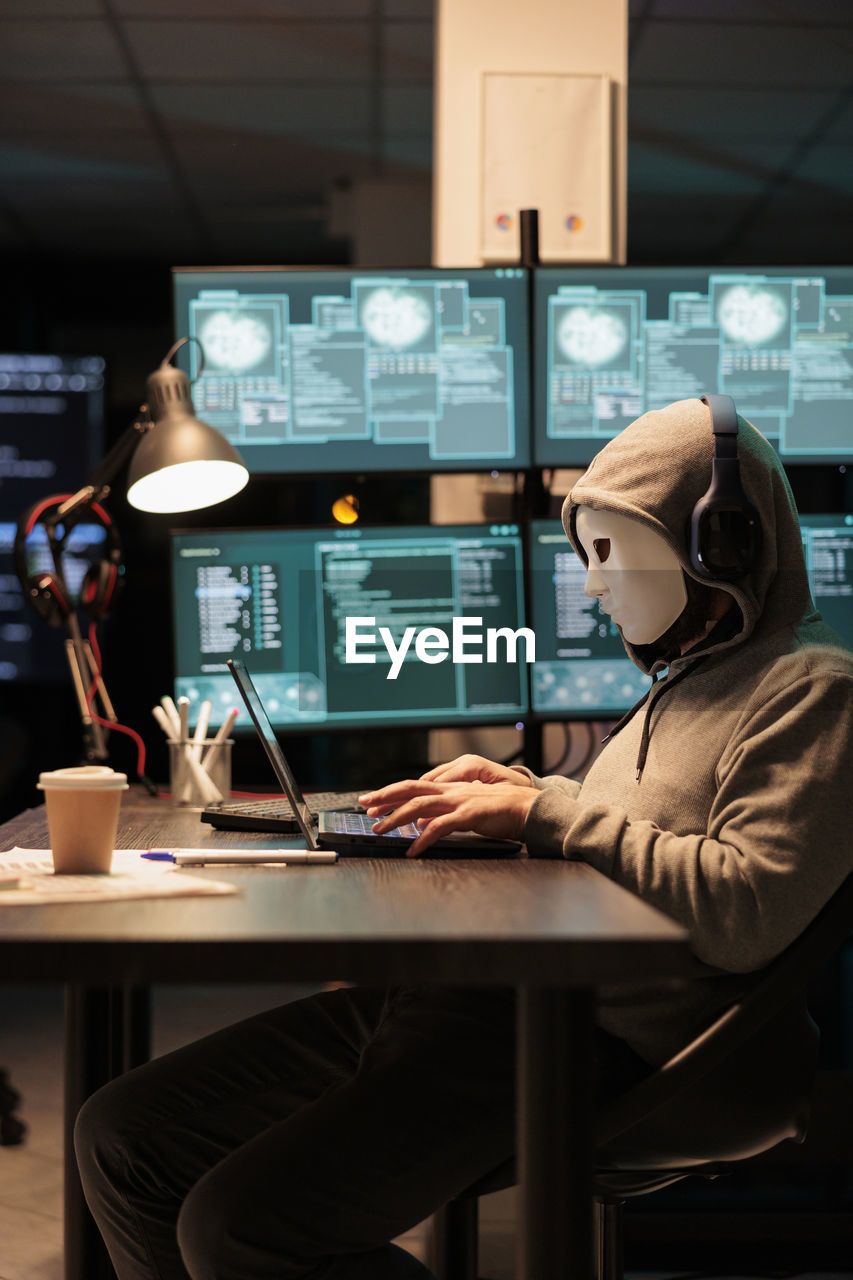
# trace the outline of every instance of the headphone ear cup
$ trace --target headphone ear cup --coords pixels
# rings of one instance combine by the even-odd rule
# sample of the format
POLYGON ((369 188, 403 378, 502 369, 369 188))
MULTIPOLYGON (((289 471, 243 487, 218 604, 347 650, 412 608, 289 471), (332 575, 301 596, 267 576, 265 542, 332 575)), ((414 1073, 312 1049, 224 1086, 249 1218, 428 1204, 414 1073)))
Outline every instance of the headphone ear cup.
POLYGON ((26 593, 28 601, 34 610, 51 626, 60 627, 72 611, 71 605, 66 595, 63 584, 53 574, 46 573, 28 577, 26 584, 26 593))
POLYGON ((736 507, 707 497, 696 504, 691 521, 690 555, 693 566, 703 577, 713 580, 735 579, 746 575, 756 562, 760 545, 760 526, 754 506, 743 494, 743 501, 736 507))
POLYGON ((88 568, 82 580, 79 593, 79 607, 95 620, 101 620, 106 617, 116 597, 120 585, 119 566, 111 561, 101 560, 88 568))

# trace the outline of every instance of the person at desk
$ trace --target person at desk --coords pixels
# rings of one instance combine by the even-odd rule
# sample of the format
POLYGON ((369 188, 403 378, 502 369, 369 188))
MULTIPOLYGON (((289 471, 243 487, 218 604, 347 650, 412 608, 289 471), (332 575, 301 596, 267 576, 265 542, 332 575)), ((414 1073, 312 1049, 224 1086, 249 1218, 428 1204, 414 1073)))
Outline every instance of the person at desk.
MULTIPOLYGON (((645 414, 604 447, 565 502, 563 526, 588 568, 586 588, 619 625, 628 655, 655 679, 645 700, 617 725, 583 783, 546 778, 470 756, 363 796, 368 811, 384 824, 417 819, 423 828, 411 854, 425 853, 436 836, 456 828, 524 840, 531 855, 583 859, 691 929, 694 979, 678 989, 618 988, 602 1001, 597 1044, 600 1096, 613 1098, 698 1033, 804 928, 853 867, 853 796, 846 777, 853 739, 853 656, 824 624, 811 603, 794 502, 775 452, 752 426, 714 399, 688 400, 645 414)), ((121 1280, 287 1280, 416 1280, 426 1269, 388 1242, 511 1155, 514 1143, 514 1013, 512 992, 433 989, 382 991, 354 988, 324 993, 253 1018, 130 1073, 90 1098, 78 1118, 76 1142, 84 1188, 121 1280)))

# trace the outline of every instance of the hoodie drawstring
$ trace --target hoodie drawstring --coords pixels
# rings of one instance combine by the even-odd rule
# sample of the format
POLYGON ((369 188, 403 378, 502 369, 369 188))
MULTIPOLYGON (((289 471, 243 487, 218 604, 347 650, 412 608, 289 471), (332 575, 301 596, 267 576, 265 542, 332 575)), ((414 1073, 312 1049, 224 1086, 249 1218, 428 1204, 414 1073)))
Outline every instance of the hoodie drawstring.
POLYGON ((702 657, 685 667, 668 681, 660 681, 655 677, 652 684, 641 699, 620 719, 603 739, 602 744, 606 743, 620 731, 644 704, 646 707, 636 765, 636 782, 640 781, 647 757, 651 732, 651 715, 654 707, 659 699, 690 673, 702 657), (659 686, 661 692, 656 698, 653 694, 659 686))

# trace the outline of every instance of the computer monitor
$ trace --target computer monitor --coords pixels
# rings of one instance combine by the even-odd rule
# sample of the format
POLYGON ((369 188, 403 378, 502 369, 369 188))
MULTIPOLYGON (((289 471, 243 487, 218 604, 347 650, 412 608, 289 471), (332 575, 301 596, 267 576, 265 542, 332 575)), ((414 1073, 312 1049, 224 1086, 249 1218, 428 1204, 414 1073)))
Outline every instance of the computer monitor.
POLYGON ((785 463, 853 463, 853 268, 824 267, 606 268, 593 269, 543 269, 536 272, 534 291, 534 464, 546 467, 584 467, 605 443, 644 411, 709 391, 732 395, 740 412, 771 440, 785 463))
MULTIPOLYGON (((531 624, 536 636, 536 659, 531 668, 531 713, 538 719, 611 719, 622 715, 641 698, 651 682, 627 656, 617 629, 598 601, 584 594, 586 569, 563 532, 559 519, 531 521, 529 543, 529 605, 531 624)), ((824 618, 848 644, 853 645, 853 514, 808 514, 799 517, 812 596, 824 618)))
POLYGON ((800 522, 807 567, 813 598, 825 621, 837 631, 847 644, 853 647, 853 513, 841 514, 800 514, 800 522))
MULTIPOLYGON (((79 488, 94 468, 103 450, 104 359, 94 356, 0 353, 0 682, 19 681, 52 684, 69 678, 62 633, 48 627, 27 605, 15 569, 13 550, 16 526, 21 515, 42 498, 79 488)), ((94 557, 104 538, 103 527, 78 524, 69 543, 65 566, 70 590, 76 591, 88 564, 89 550, 94 557)), ((33 571, 52 568, 45 538, 37 531, 27 542, 33 571)))
POLYGON ((175 333, 195 339, 178 354, 191 378, 196 413, 235 443, 252 473, 429 472, 522 469, 530 464, 528 279, 522 268, 384 271, 223 268, 210 270, 174 269, 175 333))
POLYGON ((221 723, 234 702, 233 682, 225 664, 229 657, 244 657, 275 726, 295 730, 517 722, 527 711, 526 637, 510 638, 524 627, 522 539, 516 524, 377 528, 197 530, 171 534, 176 696, 187 695, 196 709, 204 698, 213 702, 212 724, 221 723), (454 629, 461 619, 464 643, 453 658, 454 629), (404 632, 409 642, 401 659, 404 632))

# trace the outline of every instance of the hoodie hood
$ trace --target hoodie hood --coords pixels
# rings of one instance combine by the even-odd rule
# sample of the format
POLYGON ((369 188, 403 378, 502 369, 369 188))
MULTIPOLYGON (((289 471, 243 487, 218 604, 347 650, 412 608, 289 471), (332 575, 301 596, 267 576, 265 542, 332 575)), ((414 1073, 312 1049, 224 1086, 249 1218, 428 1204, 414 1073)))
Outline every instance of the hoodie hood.
MULTIPOLYGON (((714 448, 710 410, 700 399, 686 399, 642 415, 613 438, 597 455, 566 498, 562 512, 563 526, 575 550, 585 562, 586 556, 575 534, 574 514, 579 506, 615 512, 642 522, 664 538, 675 552, 686 575, 703 584, 708 581, 691 566, 689 551, 689 525, 694 506, 710 486, 714 448)), ((741 643, 755 632, 767 633, 785 625, 796 626, 810 613, 817 617, 810 594, 796 508, 790 487, 775 450, 753 425, 739 415, 737 440, 742 486, 758 512, 762 536, 757 562, 748 575, 731 582, 714 581, 711 585, 730 594, 741 612, 741 626, 727 629, 723 638, 702 648, 706 655, 741 643)), ((645 672, 655 674, 668 664, 659 660, 648 665, 648 654, 622 639, 629 657, 645 672)), ((685 657, 670 664, 674 669, 685 657)))

